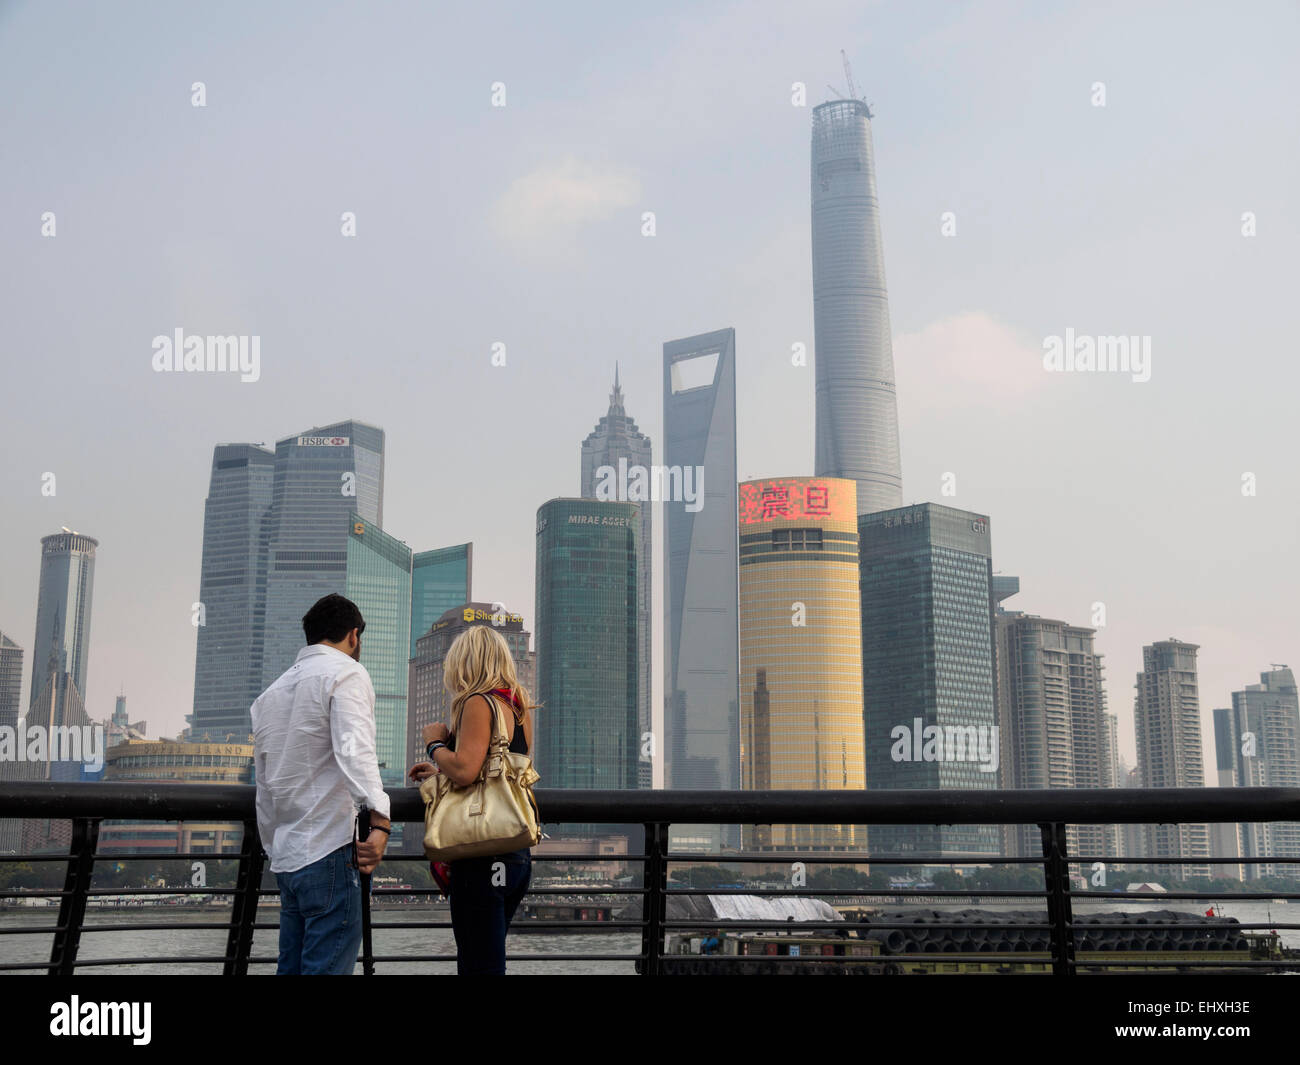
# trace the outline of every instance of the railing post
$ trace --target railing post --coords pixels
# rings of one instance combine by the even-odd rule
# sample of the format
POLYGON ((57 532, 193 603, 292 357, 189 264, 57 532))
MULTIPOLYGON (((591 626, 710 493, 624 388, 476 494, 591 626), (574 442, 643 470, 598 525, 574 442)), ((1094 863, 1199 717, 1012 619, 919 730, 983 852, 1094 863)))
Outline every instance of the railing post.
POLYGON ((1069 892, 1066 825, 1060 822, 1040 824, 1044 863, 1053 975, 1058 976, 1076 976, 1072 911, 1069 892))
POLYGON ((665 911, 666 863, 664 859, 668 840, 668 825, 664 823, 644 823, 646 862, 644 872, 644 881, 647 891, 644 902, 646 919, 643 932, 642 951, 644 958, 641 971, 642 975, 660 975, 665 911))
POLYGON ((244 821, 235 896, 233 900, 231 926, 229 931, 223 975, 247 976, 248 963, 254 935, 260 888, 264 866, 264 855, 255 821, 244 821))
POLYGON ((58 923, 59 930, 55 932, 48 975, 73 975, 85 916, 99 832, 99 819, 79 818, 73 821, 69 857, 58 923))
POLYGON ((367 976, 374 975, 375 970, 373 952, 371 915, 371 897, 372 881, 371 874, 360 874, 362 941, 362 975, 367 976))

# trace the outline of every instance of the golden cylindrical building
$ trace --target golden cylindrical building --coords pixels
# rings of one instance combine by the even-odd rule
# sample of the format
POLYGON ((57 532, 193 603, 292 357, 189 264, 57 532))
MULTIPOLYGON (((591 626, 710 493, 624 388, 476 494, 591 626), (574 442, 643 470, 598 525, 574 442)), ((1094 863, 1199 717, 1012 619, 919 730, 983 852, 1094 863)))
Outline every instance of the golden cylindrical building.
MULTIPOLYGON (((861 790, 865 787, 856 482, 828 477, 793 477, 747 481, 739 485, 739 613, 742 781, 745 788, 760 790, 861 790)), ((774 825, 746 829, 746 849, 844 851, 866 850, 865 827, 850 825, 774 825)))

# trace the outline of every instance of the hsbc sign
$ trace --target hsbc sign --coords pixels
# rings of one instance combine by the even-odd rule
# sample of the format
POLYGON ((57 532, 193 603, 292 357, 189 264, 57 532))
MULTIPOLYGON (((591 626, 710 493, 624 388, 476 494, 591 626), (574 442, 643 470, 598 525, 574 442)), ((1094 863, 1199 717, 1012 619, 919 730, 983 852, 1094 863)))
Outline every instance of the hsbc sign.
POLYGON ((337 446, 348 446, 351 438, 337 436, 333 437, 317 436, 299 436, 296 445, 304 447, 337 446))

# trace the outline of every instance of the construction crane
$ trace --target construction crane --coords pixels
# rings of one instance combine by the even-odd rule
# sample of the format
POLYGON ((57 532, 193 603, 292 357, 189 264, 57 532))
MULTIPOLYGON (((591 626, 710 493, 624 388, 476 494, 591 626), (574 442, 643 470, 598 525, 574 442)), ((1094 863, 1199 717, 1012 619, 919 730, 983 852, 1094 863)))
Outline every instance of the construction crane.
POLYGON ((851 67, 845 51, 842 48, 841 52, 842 62, 850 97, 855 99, 859 98, 853 81, 851 67))
POLYGON ((869 119, 874 117, 874 113, 869 102, 864 97, 859 97, 857 88, 853 80, 851 67, 845 51, 841 49, 842 63, 848 89, 847 93, 828 84, 827 88, 840 99, 851 99, 863 103, 866 108, 869 119))

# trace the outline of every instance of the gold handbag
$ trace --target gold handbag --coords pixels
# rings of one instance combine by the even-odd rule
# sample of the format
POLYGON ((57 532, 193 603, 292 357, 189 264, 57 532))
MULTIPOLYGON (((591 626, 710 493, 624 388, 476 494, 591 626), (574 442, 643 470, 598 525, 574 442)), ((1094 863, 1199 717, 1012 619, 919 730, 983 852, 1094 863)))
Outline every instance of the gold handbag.
POLYGON ((447 862, 458 859, 496 855, 536 845, 541 839, 541 820, 532 787, 539 777, 528 755, 510 751, 498 698, 484 691, 493 708, 492 734, 483 766, 476 781, 464 787, 453 784, 444 773, 436 773, 423 782, 419 791, 426 805, 424 851, 429 860, 447 862))

